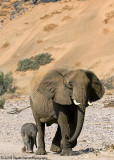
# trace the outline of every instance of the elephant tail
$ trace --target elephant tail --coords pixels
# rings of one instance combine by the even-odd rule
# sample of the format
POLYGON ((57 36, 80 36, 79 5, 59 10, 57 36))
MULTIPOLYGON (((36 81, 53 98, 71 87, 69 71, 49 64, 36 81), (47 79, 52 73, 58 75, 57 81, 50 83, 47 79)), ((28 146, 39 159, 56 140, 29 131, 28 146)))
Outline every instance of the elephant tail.
POLYGON ((10 114, 17 114, 26 109, 31 107, 31 105, 26 107, 20 108, 14 108, 10 111, 6 113, 10 114))

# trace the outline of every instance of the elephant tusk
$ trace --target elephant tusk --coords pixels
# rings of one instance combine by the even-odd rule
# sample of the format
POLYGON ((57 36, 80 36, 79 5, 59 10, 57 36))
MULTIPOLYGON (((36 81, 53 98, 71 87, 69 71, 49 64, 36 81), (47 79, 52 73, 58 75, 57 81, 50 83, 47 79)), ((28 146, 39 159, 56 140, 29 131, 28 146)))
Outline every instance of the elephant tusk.
POLYGON ((88 105, 90 106, 94 105, 92 103, 88 101, 88 105))
POLYGON ((80 105, 80 103, 79 103, 75 100, 73 100, 74 104, 76 105, 80 105))

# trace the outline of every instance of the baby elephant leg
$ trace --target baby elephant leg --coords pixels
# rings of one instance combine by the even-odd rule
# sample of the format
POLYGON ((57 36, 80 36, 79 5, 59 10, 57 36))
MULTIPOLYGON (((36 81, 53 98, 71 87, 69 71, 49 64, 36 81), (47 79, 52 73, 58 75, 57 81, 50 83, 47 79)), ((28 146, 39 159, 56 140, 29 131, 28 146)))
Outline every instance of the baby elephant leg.
POLYGON ((26 152, 27 146, 26 145, 25 136, 22 135, 22 137, 24 145, 22 149, 22 152, 26 152))
POLYGON ((22 152, 31 153, 32 153, 31 147, 30 138, 29 136, 25 135, 26 136, 22 136, 24 144, 24 147, 22 148, 22 152))

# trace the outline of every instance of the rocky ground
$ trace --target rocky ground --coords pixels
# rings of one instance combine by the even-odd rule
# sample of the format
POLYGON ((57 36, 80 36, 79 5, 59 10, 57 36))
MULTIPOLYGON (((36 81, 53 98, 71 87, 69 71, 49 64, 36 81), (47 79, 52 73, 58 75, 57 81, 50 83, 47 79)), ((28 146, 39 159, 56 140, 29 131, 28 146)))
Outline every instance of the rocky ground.
MULTIPOLYGON (((86 109, 86 113, 84 125, 80 137, 79 137, 77 146, 73 149, 75 151, 76 155, 77 156, 71 156, 70 159, 92 159, 109 160, 114 158, 114 125, 114 95, 110 94, 111 95, 106 95, 100 100, 92 104, 94 105, 86 109)), ((31 122, 35 123, 33 118, 31 109, 28 109, 24 111, 19 114, 13 115, 6 113, 9 111, 13 108, 18 107, 28 106, 29 102, 28 98, 23 99, 25 100, 20 99, 7 100, 3 110, 0 110, 0 158, 3 159, 7 158, 11 159, 13 157, 14 159, 19 158, 24 159, 28 156, 28 159, 34 158, 39 159, 37 158, 42 158, 46 159, 47 158, 56 160, 59 159, 67 159, 64 157, 60 157, 60 155, 52 153, 50 150, 50 146, 54 135, 56 130, 56 123, 49 127, 46 127, 46 136, 45 136, 47 155, 45 156, 36 156, 33 154, 24 154, 20 151, 23 145, 22 139, 20 133, 21 125, 27 122, 31 122)), ((34 151, 36 150, 35 148, 34 151)))
POLYGON ((0 0, 0 28, 10 20, 11 21, 17 17, 20 16, 28 10, 29 10, 37 5, 37 0, 0 0))
POLYGON ((11 21, 15 19, 16 17, 20 16, 26 12, 26 11, 30 10, 36 6, 37 5, 41 3, 55 2, 59 0, 0 0, 0 28, 2 28, 4 24, 6 24, 9 20, 11 21))

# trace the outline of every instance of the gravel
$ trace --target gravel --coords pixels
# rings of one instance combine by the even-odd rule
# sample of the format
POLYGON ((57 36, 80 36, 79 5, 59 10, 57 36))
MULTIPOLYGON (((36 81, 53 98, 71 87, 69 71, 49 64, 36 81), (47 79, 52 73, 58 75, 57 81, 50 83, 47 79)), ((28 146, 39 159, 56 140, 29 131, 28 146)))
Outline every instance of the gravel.
MULTIPOLYGON (((78 143, 76 147, 75 146, 74 151, 79 150, 83 151, 84 152, 92 152, 96 150, 101 150, 105 149, 106 145, 112 145, 114 141, 114 107, 105 107, 105 102, 107 103, 111 101, 114 101, 114 96, 112 95, 107 95, 102 98, 102 99, 98 101, 93 103, 93 106, 87 107, 86 112, 84 125, 81 133, 78 139, 78 143)), ((0 111, 0 142, 4 143, 8 142, 8 143, 17 145, 22 146, 23 146, 23 144, 20 132, 21 130, 21 126, 25 123, 35 123, 34 120, 31 109, 27 109, 19 114, 14 115, 8 114, 6 113, 9 111, 13 108, 17 107, 21 107, 28 106, 29 104, 29 100, 27 99, 25 100, 7 100, 4 107, 4 111, 2 108, 0 111)), ((48 127, 46 125, 46 132, 45 134, 46 148, 48 152, 51 145, 52 139, 53 138, 56 131, 57 126, 58 125, 54 124, 52 126, 48 127)))

